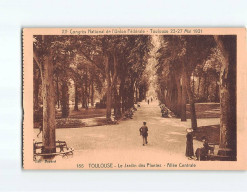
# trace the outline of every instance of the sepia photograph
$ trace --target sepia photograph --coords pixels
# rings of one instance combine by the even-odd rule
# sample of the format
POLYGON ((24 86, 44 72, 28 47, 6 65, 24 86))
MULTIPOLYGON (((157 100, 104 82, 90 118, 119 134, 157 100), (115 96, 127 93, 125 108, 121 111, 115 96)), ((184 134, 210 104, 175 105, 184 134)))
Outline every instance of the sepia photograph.
MULTIPOLYGON (((29 29, 24 29, 24 81, 23 85, 24 93, 24 152, 23 165, 25 169, 156 169, 207 169, 211 170, 214 163, 218 163, 215 167, 220 170, 220 161, 238 162, 241 157, 238 153, 237 108, 237 35, 229 33, 203 34, 203 29, 106 29, 60 29, 61 34, 38 33, 29 29), (25 46, 25 37, 29 38, 30 46, 27 53, 25 46), (32 109, 26 118, 25 105, 32 109), (31 89, 26 90, 26 81, 30 83, 31 89), (26 77, 26 68, 33 74, 26 77), (28 146, 29 150, 25 150, 25 142, 29 142, 28 146), (26 55, 30 57, 29 64, 25 59, 26 55), (26 119, 31 125, 25 128, 26 119), (201 161, 212 163, 206 166, 201 161), (25 93, 29 93, 26 100, 25 93)), ((223 162, 226 169, 238 169, 228 165, 223 162)), ((244 33, 244 28, 238 30, 244 33)))
POLYGON ((112 194, 121 193, 141 193, 152 194, 165 192, 172 193, 194 193, 206 192, 213 193, 238 192, 247 191, 247 100, 247 0, 234 1, 160 0, 44 0, 40 1, 26 0, 0 0, 0 51, 0 94, 0 192, 32 192, 72 193, 76 192, 112 194))

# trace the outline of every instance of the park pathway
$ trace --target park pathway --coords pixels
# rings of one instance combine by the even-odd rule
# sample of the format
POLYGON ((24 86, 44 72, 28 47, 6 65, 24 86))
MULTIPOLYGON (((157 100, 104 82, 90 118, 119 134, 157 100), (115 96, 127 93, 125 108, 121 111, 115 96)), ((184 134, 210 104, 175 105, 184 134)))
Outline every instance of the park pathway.
MULTIPOLYGON (((71 128, 57 129, 56 132, 57 140, 65 140, 69 146, 75 149, 74 155, 70 160, 99 163, 104 162, 122 162, 126 163, 141 162, 148 163, 146 162, 161 163, 174 162, 174 160, 185 161, 189 160, 185 157, 186 137, 186 128, 190 128, 190 119, 185 122, 181 122, 180 119, 174 118, 162 118, 159 106, 157 100, 148 104, 142 101, 141 105, 135 113, 133 119, 123 120, 117 125, 111 125, 77 128, 71 128), (142 125, 143 121, 146 121, 149 129, 148 145, 142 146, 142 137, 140 136, 139 129, 142 125)), ((198 125, 202 126, 206 125, 219 124, 219 119, 215 118, 213 119, 198 119, 198 125)), ((194 142, 194 148, 199 147, 201 143, 199 142, 194 142)))

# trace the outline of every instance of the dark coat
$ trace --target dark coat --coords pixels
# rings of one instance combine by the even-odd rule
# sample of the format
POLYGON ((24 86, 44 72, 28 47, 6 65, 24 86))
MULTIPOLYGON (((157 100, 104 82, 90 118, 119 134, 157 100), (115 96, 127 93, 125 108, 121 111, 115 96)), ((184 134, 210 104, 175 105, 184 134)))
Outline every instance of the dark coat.
POLYGON ((147 137, 148 135, 148 127, 146 126, 142 126, 140 129, 140 133, 143 137, 147 137))
POLYGON ((195 154, 196 154, 197 159, 203 160, 202 161, 207 159, 208 152, 210 148, 207 141, 206 140, 203 144, 203 146, 204 147, 200 148, 197 149, 195 154))
POLYGON ((186 138, 187 138, 186 145, 186 156, 189 157, 194 156, 193 142, 193 138, 192 133, 187 133, 186 138))

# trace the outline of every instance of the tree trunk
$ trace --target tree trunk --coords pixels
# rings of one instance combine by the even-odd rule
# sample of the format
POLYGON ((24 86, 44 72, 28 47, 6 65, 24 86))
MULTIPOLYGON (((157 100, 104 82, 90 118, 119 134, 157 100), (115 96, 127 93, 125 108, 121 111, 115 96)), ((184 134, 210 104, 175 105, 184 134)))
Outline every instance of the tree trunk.
POLYGON ((200 97, 200 87, 201 81, 201 77, 199 75, 198 79, 199 79, 198 83, 198 87, 197 92, 198 100, 200 97))
POLYGON ((209 76, 206 86, 206 102, 210 101, 209 100, 209 97, 208 99, 209 95, 209 90, 210 82, 210 78, 209 76))
POLYGON ((57 76, 56 86, 57 90, 57 103, 59 109, 60 107, 60 95, 59 88, 58 75, 57 76))
POLYGON ((63 78, 65 79, 62 82, 62 95, 61 100, 62 114, 62 118, 67 118, 69 115, 69 95, 68 88, 67 79, 63 78))
POLYGON ((165 99, 165 103, 168 108, 170 108, 170 104, 169 100, 170 98, 169 97, 169 93, 170 93, 168 89, 166 91, 165 99))
POLYGON ((124 86, 125 80, 124 82, 124 77, 122 77, 121 80, 119 92, 120 96, 121 100, 120 98, 121 106, 121 112, 124 113, 125 111, 125 97, 124 86))
POLYGON ((165 103, 168 108, 170 107, 169 100, 169 91, 167 87, 165 95, 165 103))
POLYGON ((83 84, 82 84, 81 88, 82 94, 81 98, 82 108, 85 108, 85 92, 83 84))
POLYGON ((181 81, 182 86, 181 101, 181 121, 187 121, 186 112, 186 108, 187 94, 186 89, 187 91, 186 86, 185 78, 186 76, 184 69, 183 71, 181 81))
POLYGON ((186 87, 187 94, 189 98, 190 107, 191 121, 191 127, 193 130, 197 130, 197 121, 195 109, 194 99, 190 84, 190 76, 188 75, 184 62, 183 64, 184 74, 184 79, 186 87))
POLYGON ((219 102, 219 86, 217 82, 218 82, 218 81, 217 77, 218 79, 218 75, 216 78, 215 85, 216 85, 215 90, 215 101, 216 103, 219 102))
POLYGON ((109 64, 109 58, 107 55, 104 60, 105 65, 105 69, 107 85, 106 108, 106 119, 110 121, 111 120, 111 116, 112 100, 112 89, 116 82, 117 74, 117 63, 116 54, 114 50, 113 55, 113 64, 114 72, 111 80, 111 76, 109 64))
POLYGON ((91 105, 93 108, 94 104, 94 83, 92 79, 91 86, 91 105))
POLYGON ((193 74, 192 77, 192 90, 193 94, 195 94, 194 91, 195 91, 194 87, 195 89, 194 81, 195 83, 194 78, 194 73, 191 74, 193 74))
POLYGON ((181 115, 181 109, 182 107, 181 108, 182 103, 181 105, 182 101, 182 88, 180 82, 181 76, 179 76, 175 78, 176 82, 177 92, 177 117, 179 117, 180 119, 181 115))
POLYGON ((174 75, 172 73, 171 78, 170 86, 171 90, 171 108, 170 108, 172 112, 176 115, 177 115, 177 97, 178 99, 177 94, 176 79, 174 75))
POLYGON ((109 61, 108 57, 109 56, 105 57, 104 62, 105 60, 105 67, 106 77, 107 85, 106 100, 106 119, 110 121, 111 119, 111 114, 112 100, 112 96, 111 92, 112 94, 111 81, 110 74, 109 65, 109 61))
POLYGON ((43 127, 42 140, 43 144, 42 153, 52 153, 56 152, 55 133, 55 97, 53 81, 53 65, 51 62, 51 57, 49 56, 45 56, 43 61, 42 74, 42 85, 43 105, 43 127))
POLYGON ((86 67, 86 72, 85 85, 85 92, 84 90, 85 96, 85 108, 88 109, 88 71, 86 67))
POLYGON ((129 91, 128 98, 129 102, 128 100, 128 109, 132 108, 134 105, 134 81, 131 81, 131 83, 129 87, 129 91))
POLYGON ((75 80, 74 84, 75 90, 75 99, 74 110, 76 111, 80 110, 78 108, 78 86, 75 80))
POLYGON ((118 91, 116 87, 113 88, 114 92, 114 113, 115 119, 119 119, 121 116, 121 110, 120 97, 117 91, 118 91))
POLYGON ((139 102, 138 101, 138 90, 137 81, 135 84, 135 98, 136 96, 135 103, 139 102))
POLYGON ((204 82, 203 95, 203 101, 207 100, 206 94, 207 86, 207 75, 208 74, 204 73, 204 82))
POLYGON ((171 109, 173 112, 174 113, 177 115, 177 90, 175 86, 174 87, 175 83, 176 82, 173 82, 171 97, 171 109))
POLYGON ((107 120, 111 120, 111 115, 112 101, 112 93, 111 95, 112 90, 110 86, 108 86, 107 89, 107 96, 106 100, 107 98, 106 103, 106 116, 107 120))
POLYGON ((221 110, 220 125, 220 147, 218 155, 226 155, 231 157, 231 160, 236 160, 236 102, 236 37, 230 36, 224 39, 224 43, 218 36, 214 36, 216 42, 223 55, 223 60, 220 72, 220 106, 221 110))
POLYGON ((39 109, 39 94, 40 82, 41 78, 39 69, 34 68, 34 73, 33 77, 34 83, 33 81, 34 87, 34 92, 33 90, 34 98, 34 111, 38 111, 39 109))

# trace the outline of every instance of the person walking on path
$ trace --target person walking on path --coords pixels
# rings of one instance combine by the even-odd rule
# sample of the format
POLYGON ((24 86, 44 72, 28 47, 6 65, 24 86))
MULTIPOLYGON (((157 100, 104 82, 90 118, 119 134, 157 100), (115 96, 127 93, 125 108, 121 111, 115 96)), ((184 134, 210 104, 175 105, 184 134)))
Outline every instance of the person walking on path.
POLYGON ((143 122, 143 126, 139 129, 140 133, 141 137, 142 135, 143 141, 143 146, 149 142, 147 142, 148 132, 148 127, 146 126, 146 122, 143 122))
POLYGON ((190 159, 192 159, 194 155, 193 142, 193 137, 192 133, 193 129, 189 128, 188 130, 187 128, 187 132, 186 139, 187 137, 186 146, 186 155, 185 153, 186 157, 188 157, 190 159))
POLYGON ((149 98, 148 100, 148 105, 149 103, 149 98))

